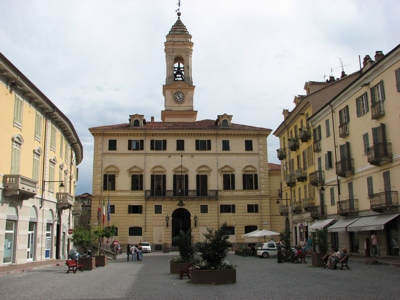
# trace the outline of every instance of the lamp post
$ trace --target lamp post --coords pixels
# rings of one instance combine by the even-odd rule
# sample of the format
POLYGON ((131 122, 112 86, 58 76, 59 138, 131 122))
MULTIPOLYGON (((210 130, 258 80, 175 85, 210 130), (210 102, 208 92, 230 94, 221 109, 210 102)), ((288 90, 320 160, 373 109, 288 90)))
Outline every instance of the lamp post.
POLYGON ((166 227, 170 226, 169 225, 170 216, 169 218, 168 214, 165 218, 166 223, 166 227))
POLYGON ((194 226, 197 227, 197 224, 198 218, 196 214, 194 217, 194 226))

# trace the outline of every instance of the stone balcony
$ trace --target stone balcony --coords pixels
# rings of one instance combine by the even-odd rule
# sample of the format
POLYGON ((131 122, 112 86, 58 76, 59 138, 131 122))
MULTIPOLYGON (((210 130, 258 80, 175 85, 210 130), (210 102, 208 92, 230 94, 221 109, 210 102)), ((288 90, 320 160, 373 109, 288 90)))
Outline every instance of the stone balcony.
POLYGON ((357 215, 359 210, 358 205, 358 199, 349 199, 345 200, 341 200, 341 201, 337 203, 337 207, 338 213, 339 214, 342 216, 357 215))
POLYGON ((313 172, 309 174, 309 181, 311 185, 316 186, 321 186, 324 184, 325 180, 324 176, 324 172, 323 170, 320 170, 313 172))
POLYGON ((74 206, 74 196, 68 193, 64 193, 58 192, 60 193, 56 193, 57 205, 57 209, 60 210, 68 209, 74 206))
POLYGON ((397 191, 385 191, 383 192, 377 193, 370 195, 370 203, 371 209, 377 212, 379 212, 397 210, 399 206, 398 193, 397 191))
POLYGON ((4 196, 8 197, 13 196, 19 196, 21 200, 25 200, 29 199, 33 197, 37 194, 37 181, 17 174, 8 174, 3 176, 4 196))

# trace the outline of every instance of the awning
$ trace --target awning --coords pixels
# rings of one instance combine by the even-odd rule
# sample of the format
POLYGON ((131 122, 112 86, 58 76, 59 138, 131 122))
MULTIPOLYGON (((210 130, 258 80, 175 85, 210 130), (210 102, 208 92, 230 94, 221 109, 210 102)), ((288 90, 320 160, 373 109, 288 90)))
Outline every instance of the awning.
POLYGON ((340 219, 339 221, 332 225, 328 228, 328 232, 344 232, 346 231, 346 227, 358 220, 360 218, 347 218, 345 219, 340 219))
POLYGON ((364 217, 361 218, 347 227, 347 231, 362 231, 379 230, 383 230, 386 223, 400 215, 400 214, 387 214, 383 215, 379 215, 364 217))
POLYGON ((320 220, 311 225, 308 229, 310 232, 314 232, 318 229, 322 229, 333 222, 335 220, 333 219, 326 219, 324 220, 320 220))

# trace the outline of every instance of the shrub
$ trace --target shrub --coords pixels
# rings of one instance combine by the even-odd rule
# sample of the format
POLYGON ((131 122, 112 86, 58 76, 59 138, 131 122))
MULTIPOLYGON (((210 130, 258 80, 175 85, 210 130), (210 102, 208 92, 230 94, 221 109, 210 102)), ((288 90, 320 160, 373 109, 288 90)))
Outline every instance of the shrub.
POLYGON ((328 249, 329 249, 328 236, 328 232, 326 228, 322 229, 316 229, 316 231, 314 239, 315 243, 318 247, 318 251, 323 254, 327 253, 328 249))
MULTIPOLYGON (((179 233, 179 235, 173 238, 173 242, 179 247, 179 252, 180 256, 179 261, 182 262, 188 262, 193 260, 194 253, 193 241, 193 237, 191 233, 191 229, 185 232, 182 229, 179 233)), ((177 259, 172 260, 176 262, 179 260, 177 259)))

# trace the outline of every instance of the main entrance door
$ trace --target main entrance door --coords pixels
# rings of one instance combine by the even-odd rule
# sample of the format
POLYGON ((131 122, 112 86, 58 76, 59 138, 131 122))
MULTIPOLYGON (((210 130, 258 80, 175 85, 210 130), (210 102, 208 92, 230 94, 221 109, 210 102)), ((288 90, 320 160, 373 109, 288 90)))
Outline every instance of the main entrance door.
MULTIPOLYGON (((191 216, 189 211, 183 208, 178 208, 173 212, 172 217, 172 239, 176 236, 178 236, 180 231, 183 230, 184 232, 188 231, 191 227, 191 216)), ((175 246, 175 242, 172 242, 172 245, 175 246)))

